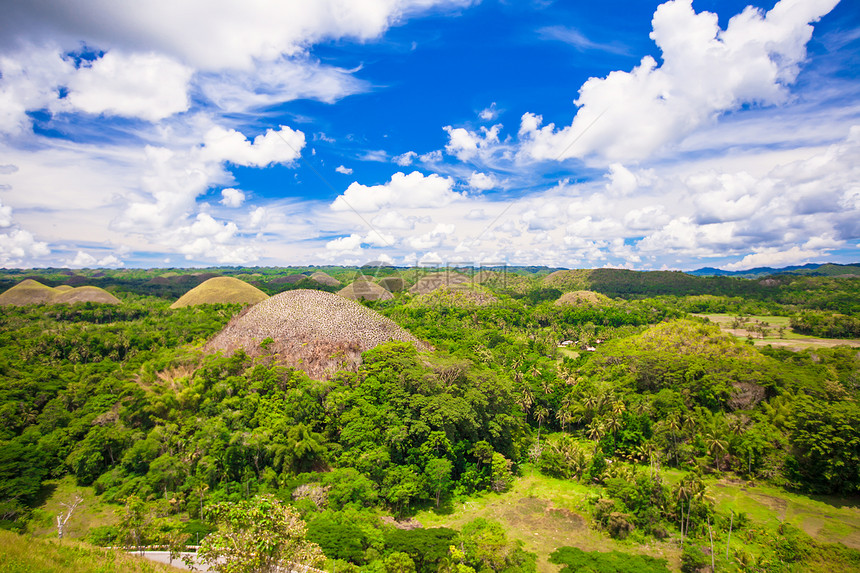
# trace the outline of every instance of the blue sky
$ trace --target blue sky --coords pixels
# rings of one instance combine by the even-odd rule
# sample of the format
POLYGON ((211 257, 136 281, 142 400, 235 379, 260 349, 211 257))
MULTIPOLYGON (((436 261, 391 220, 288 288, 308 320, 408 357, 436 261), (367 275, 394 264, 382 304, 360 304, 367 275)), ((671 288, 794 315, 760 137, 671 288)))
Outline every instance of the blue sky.
POLYGON ((323 0, 308 2, 163 0, 125 5, 107 0, 85 0, 74 5, 38 0, 5 5, 0 44, 0 266, 140 267, 229 265, 356 264, 380 261, 401 265, 451 263, 690 269, 707 266, 735 269, 814 262, 857 262, 860 254, 860 10, 846 0, 785 0, 753 4, 732 1, 476 2, 469 0, 323 0))

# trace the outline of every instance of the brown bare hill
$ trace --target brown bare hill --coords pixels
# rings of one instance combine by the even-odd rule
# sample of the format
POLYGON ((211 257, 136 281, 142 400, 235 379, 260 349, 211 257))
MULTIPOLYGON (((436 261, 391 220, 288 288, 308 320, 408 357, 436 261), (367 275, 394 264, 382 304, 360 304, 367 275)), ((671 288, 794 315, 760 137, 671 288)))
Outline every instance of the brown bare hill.
POLYGON ((610 297, 592 291, 582 290, 565 293, 559 299, 555 301, 555 305, 560 306, 568 305, 575 306, 597 306, 606 304, 612 301, 610 297))
POLYGON ((399 292, 405 289, 405 280, 401 277, 392 276, 379 279, 378 284, 385 289, 390 292, 399 292))
POLYGON ((89 302, 107 304, 120 304, 121 301, 103 289, 91 286, 86 286, 75 288, 65 285, 55 288, 49 287, 31 279, 27 279, 16 285, 0 295, 0 305, 8 305, 21 306, 31 304, 71 304, 89 302))
POLYGON ((276 295, 252 307, 244 314, 234 319, 206 345, 206 350, 232 352, 240 348, 253 357, 272 352, 278 361, 302 370, 315 379, 328 379, 339 370, 356 370, 361 360, 361 353, 382 343, 394 340, 411 342, 422 348, 426 347, 408 332, 389 319, 358 303, 328 292, 305 289, 297 289, 276 295), (259 344, 270 337, 272 341, 265 350, 259 344))
POLYGON ((215 277, 209 279, 186 293, 171 305, 172 309, 205 304, 255 304, 269 297, 264 292, 251 285, 233 277, 215 277))
POLYGON ((338 280, 324 272, 318 271, 310 275, 310 279, 320 284, 327 286, 334 286, 332 287, 340 286, 342 283, 338 280))
POLYGON ((32 279, 26 279, 0 294, 0 305, 22 306, 30 304, 51 304, 57 293, 54 289, 32 279))
POLYGON ((353 300, 365 300, 372 301, 393 299, 393 295, 388 290, 366 278, 359 278, 336 293, 343 297, 353 300))
POLYGON ((462 284, 470 282, 470 278, 464 274, 453 272, 445 271, 430 274, 421 278, 414 286, 409 289, 409 292, 413 294, 426 294, 434 290, 443 286, 449 286, 462 284))
POLYGON ((300 281, 309 278, 305 275, 301 274, 293 274, 289 275, 277 277, 271 280, 271 283, 276 284, 294 284, 300 281))
POLYGON ((90 286, 84 286, 57 292, 55 288, 56 295, 53 300, 53 304, 70 304, 90 302, 104 304, 120 304, 120 300, 108 292, 98 287, 90 286))

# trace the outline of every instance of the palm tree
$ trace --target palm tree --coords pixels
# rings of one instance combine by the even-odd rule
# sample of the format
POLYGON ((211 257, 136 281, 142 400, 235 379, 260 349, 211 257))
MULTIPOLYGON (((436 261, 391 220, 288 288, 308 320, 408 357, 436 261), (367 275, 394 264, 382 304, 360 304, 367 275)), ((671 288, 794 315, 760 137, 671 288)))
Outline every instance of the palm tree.
POLYGON ((528 413, 531 407, 534 402, 534 398, 530 388, 524 384, 522 388, 520 396, 518 398, 518 404, 520 405, 524 412, 528 413))
POLYGON ((563 407, 557 411, 556 417, 562 427, 563 431, 566 431, 566 426, 570 421, 572 417, 571 413, 567 407, 563 407))
POLYGON ((608 417, 606 421, 606 430, 610 432, 615 436, 622 427, 621 416, 614 413, 608 417))
POLYGON ((549 416, 549 412, 545 406, 541 405, 535 410, 535 418, 538 420, 539 424, 537 440, 540 441, 540 435, 542 424, 549 416))
POLYGON ((675 414, 671 414, 665 421, 665 426, 670 432, 672 436, 673 440, 674 450, 676 461, 676 467, 678 464, 678 450, 676 432, 680 431, 681 425, 678 416, 675 414))
POLYGON ((726 451, 728 445, 726 441, 722 438, 720 433, 716 427, 711 427, 705 435, 705 441, 709 452, 712 456, 717 466, 717 470, 721 471, 719 460, 719 454, 726 451))
POLYGON ((605 428, 603 423, 595 418, 590 425, 587 431, 587 436, 591 439, 599 442, 605 434, 605 428))

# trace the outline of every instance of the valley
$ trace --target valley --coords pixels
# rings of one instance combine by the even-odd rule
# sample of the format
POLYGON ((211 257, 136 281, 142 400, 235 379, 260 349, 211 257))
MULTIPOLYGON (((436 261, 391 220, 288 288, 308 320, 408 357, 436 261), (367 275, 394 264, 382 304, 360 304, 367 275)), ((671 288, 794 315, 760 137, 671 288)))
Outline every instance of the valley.
POLYGON ((326 267, 322 268, 81 271, 3 271, 0 318, 0 525, 15 532, 0 555, 0 567, 26 558, 15 547, 32 539, 57 539, 57 520, 80 495, 57 547, 84 542, 76 550, 101 560, 99 547, 156 546, 221 551, 224 536, 266 534, 240 515, 283 515, 285 537, 308 565, 331 571, 574 571, 580 568, 621 571, 729 571, 860 570, 860 360, 852 328, 860 312, 860 278, 775 275, 767 280, 601 271, 422 269, 326 267), (57 300, 68 285, 106 293, 93 301, 57 300))

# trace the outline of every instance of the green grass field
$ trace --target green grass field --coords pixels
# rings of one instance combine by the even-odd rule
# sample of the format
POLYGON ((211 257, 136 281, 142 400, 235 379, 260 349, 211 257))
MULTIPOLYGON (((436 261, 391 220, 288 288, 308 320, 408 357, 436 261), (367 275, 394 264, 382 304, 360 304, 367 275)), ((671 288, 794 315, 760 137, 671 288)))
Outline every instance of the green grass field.
POLYGON ((573 546, 588 551, 607 551, 616 550, 628 553, 641 554, 667 559, 670 567, 677 570, 680 565, 680 550, 672 541, 652 541, 643 545, 630 541, 622 542, 611 539, 608 535, 589 526, 590 519, 586 500, 588 496, 599 492, 599 488, 583 485, 575 481, 550 478, 542 475, 525 465, 522 476, 517 479, 509 491, 501 494, 492 493, 453 503, 450 514, 421 511, 415 517, 425 527, 449 527, 458 529, 471 520, 482 517, 499 521, 506 529, 509 537, 523 541, 525 549, 538 554, 538 572, 557 572, 561 567, 548 562, 548 556, 560 546, 573 546))
POLYGON ((0 573, 164 573, 180 571, 180 569, 152 562, 140 557, 127 554, 119 550, 101 548, 70 540, 47 540, 18 535, 8 531, 0 530, 0 573))
POLYGON ((44 490, 45 499, 39 508, 35 510, 33 517, 28 526, 28 533, 35 536, 52 538, 57 536, 56 521, 56 515, 65 509, 60 504, 69 502, 74 499, 76 493, 80 493, 83 499, 67 523, 65 535, 66 539, 83 539, 91 528, 106 525, 114 525, 118 519, 115 512, 116 507, 103 504, 96 496, 92 488, 75 485, 75 478, 70 475, 60 480, 47 481, 44 490))

